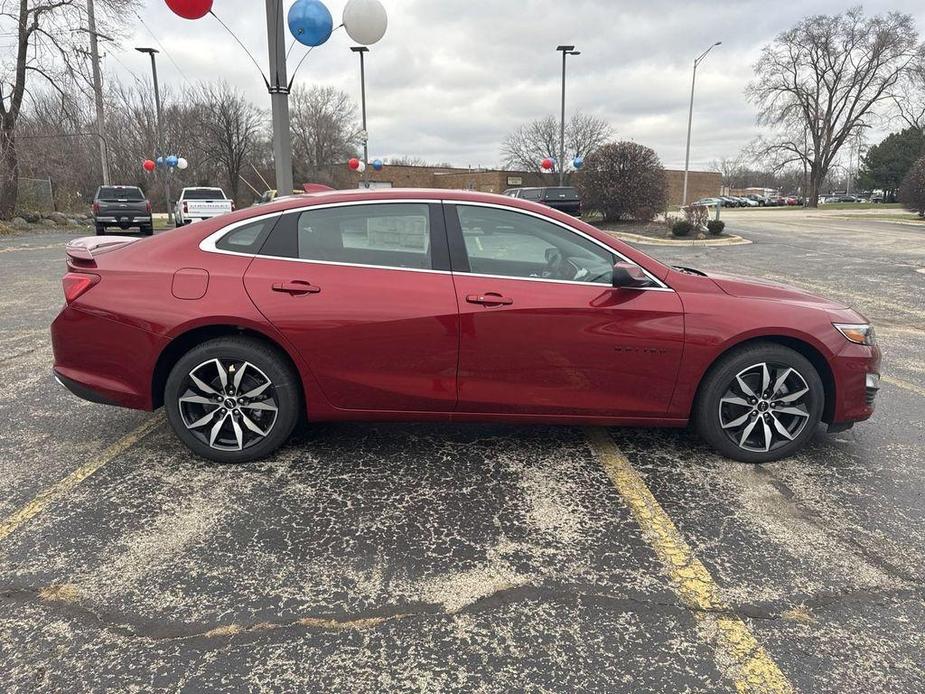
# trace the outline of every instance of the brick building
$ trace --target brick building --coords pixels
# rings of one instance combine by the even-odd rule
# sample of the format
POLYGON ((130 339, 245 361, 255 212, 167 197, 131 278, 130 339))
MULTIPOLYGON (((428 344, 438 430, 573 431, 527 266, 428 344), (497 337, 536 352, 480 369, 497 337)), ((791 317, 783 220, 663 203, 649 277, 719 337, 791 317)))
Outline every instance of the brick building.
MULTIPOLYGON (((501 193, 510 188, 558 185, 558 175, 535 172, 505 171, 501 170, 397 165, 386 166, 379 172, 369 169, 369 180, 374 187, 433 188, 478 190, 482 192, 501 193)), ((364 179, 364 174, 352 171, 344 164, 321 168, 316 180, 338 189, 347 189, 359 187, 364 179)), ((720 194, 720 173, 690 170, 688 184, 688 197, 690 201, 720 194)), ((666 170, 669 192, 669 205, 673 207, 680 205, 683 191, 683 170, 666 170)))

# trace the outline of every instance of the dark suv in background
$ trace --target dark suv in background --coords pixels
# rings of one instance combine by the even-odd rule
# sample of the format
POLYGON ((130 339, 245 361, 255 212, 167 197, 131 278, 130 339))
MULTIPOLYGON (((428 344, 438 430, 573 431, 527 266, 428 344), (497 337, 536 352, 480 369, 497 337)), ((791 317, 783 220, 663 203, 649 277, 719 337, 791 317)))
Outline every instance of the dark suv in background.
POLYGON ((538 202, 565 213, 577 217, 581 217, 581 199, 575 187, 536 187, 534 188, 514 188, 504 191, 504 195, 517 198, 538 202))
POLYGON ((143 235, 151 235, 153 231, 152 208, 141 189, 135 186, 116 186, 100 186, 95 195, 92 205, 92 211, 97 235, 104 235, 108 227, 118 227, 124 230, 136 226, 143 235))

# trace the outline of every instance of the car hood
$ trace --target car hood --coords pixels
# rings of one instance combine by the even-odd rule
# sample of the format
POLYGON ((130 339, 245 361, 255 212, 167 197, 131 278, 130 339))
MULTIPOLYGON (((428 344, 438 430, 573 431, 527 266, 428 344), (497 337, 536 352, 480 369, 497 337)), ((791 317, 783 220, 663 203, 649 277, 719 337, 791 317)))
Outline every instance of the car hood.
POLYGON ((714 273, 708 273, 708 277, 724 292, 734 297, 786 301, 816 306, 821 308, 842 310, 850 307, 845 304, 827 299, 784 284, 761 279, 714 273))

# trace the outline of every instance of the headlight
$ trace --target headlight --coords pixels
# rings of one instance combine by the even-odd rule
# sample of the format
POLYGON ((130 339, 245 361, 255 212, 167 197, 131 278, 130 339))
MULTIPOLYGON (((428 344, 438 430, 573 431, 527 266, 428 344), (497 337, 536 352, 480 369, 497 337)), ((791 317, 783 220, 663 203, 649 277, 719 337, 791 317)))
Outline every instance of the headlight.
POLYGON ((853 343, 867 345, 874 345, 876 342, 874 328, 869 324, 836 324, 832 325, 847 339, 853 343))

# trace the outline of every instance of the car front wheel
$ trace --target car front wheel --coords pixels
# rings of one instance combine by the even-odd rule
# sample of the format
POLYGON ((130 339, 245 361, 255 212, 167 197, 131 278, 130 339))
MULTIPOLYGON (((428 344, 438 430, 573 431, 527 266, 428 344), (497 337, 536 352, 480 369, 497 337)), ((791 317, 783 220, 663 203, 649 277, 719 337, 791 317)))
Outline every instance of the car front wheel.
POLYGON ((234 336, 212 339, 192 349, 178 361, 168 376, 164 396, 168 419, 176 435, 197 455, 222 463, 241 463, 259 459, 272 453, 288 439, 299 417, 301 402, 299 380, 291 365, 275 348, 255 338, 234 336))
POLYGON ((707 374, 698 395, 694 417, 696 427, 702 437, 723 455, 742 462, 763 463, 790 456, 803 448, 813 435, 821 418, 825 399, 823 384, 815 368, 803 355, 789 348, 771 343, 758 343, 735 351, 723 357, 707 374))

